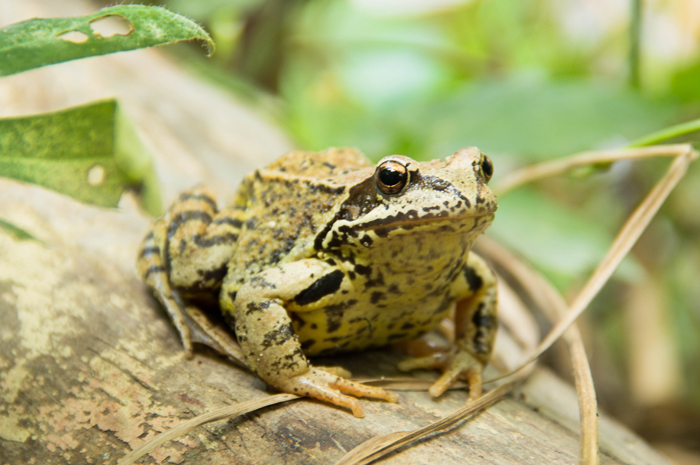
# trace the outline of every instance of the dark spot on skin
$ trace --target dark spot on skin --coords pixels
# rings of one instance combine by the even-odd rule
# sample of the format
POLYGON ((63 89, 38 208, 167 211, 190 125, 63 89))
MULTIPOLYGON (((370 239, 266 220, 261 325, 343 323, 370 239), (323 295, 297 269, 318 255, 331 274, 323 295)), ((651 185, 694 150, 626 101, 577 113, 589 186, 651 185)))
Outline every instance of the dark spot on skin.
POLYGON ((149 247, 146 247, 143 249, 141 251, 138 258, 141 259, 151 255, 160 255, 160 248, 157 246, 153 246, 149 247))
POLYGON ((345 310, 353 306, 358 302, 353 299, 346 302, 341 303, 327 306, 324 310, 326 317, 327 329, 327 333, 331 333, 337 331, 341 326, 344 313, 345 310))
POLYGON ((247 307, 246 315, 250 315, 251 313, 263 311, 267 309, 268 309, 272 302, 272 301, 267 300, 269 301, 257 302, 251 302, 247 304, 246 309, 247 307))
POLYGON ((231 233, 223 233, 225 234, 217 235, 212 237, 206 238, 198 235, 193 238, 196 245, 201 248, 206 248, 218 245, 222 245, 235 243, 238 239, 238 235, 231 233))
POLYGON ((291 323, 284 325, 278 329, 269 332, 264 335, 264 339, 262 343, 263 350, 275 345, 279 346, 285 343, 289 340, 294 337, 295 334, 291 323))
POLYGON ((472 317, 472 321, 475 327, 478 328, 490 329, 494 326, 495 322, 494 318, 486 310, 485 303, 480 303, 477 309, 474 313, 472 317))
POLYGON ((194 200, 199 200, 204 202, 208 204, 212 209, 212 210, 217 211, 217 206, 214 200, 209 196, 205 194, 184 193, 179 196, 179 201, 194 200))
POLYGON ((374 292, 371 294, 371 298, 370 300, 372 304, 376 304, 377 303, 381 300, 386 298, 385 294, 382 292, 374 292))
POLYGON ((143 280, 146 281, 150 275, 156 273, 164 272, 166 271, 165 267, 158 265, 151 265, 146 271, 143 276, 143 280))
POLYGON ((226 275, 227 269, 227 263, 223 263, 220 267, 209 270, 197 270, 198 275, 201 277, 203 281, 213 281, 216 283, 220 283, 226 275))
POLYGON ((355 280, 356 278, 356 273, 352 271, 348 271, 348 276, 350 280, 355 280))
POLYGON ((394 333, 396 334, 389 335, 388 339, 391 341, 404 338, 408 336, 408 333, 394 333))
POLYGON ((302 342, 301 345, 301 349, 303 350, 307 350, 311 348, 316 342, 314 339, 309 339, 307 340, 302 342))
POLYGON ((177 214, 169 224, 168 229, 167 235, 170 239, 179 228, 182 225, 188 222, 193 221, 199 221, 203 222, 207 224, 211 223, 212 219, 210 215, 206 212, 198 210, 192 211, 185 211, 177 214))
POLYGON ((400 329, 405 330, 411 329, 415 327, 416 326, 412 323, 408 322, 402 325, 400 329))
POLYGON ((249 284, 254 288, 263 289, 276 289, 277 286, 273 283, 267 281, 260 276, 254 276, 249 280, 249 284))
POLYGON ((306 321, 301 318, 300 318, 299 314, 295 313, 291 313, 290 316, 292 322, 296 324, 297 325, 295 325, 297 329, 300 329, 304 327, 306 323, 306 321))
POLYGON ((310 326, 310 328, 314 330, 318 328, 317 324, 316 323, 312 323, 310 326))
POLYGON ((476 273, 475 269, 468 266, 465 266, 463 270, 463 274, 467 282, 470 289, 475 292, 479 290, 483 285, 483 279, 476 273))
POLYGON ((351 228, 348 226, 341 226, 338 230, 340 233, 344 235, 344 238, 351 237, 355 238, 358 237, 359 233, 355 230, 351 228))
POLYGON ((383 274, 380 271, 375 279, 368 279, 365 284, 365 287, 368 288, 376 287, 380 287, 385 285, 383 274))
POLYGON ((360 243, 363 245, 367 247, 369 247, 372 245, 373 241, 371 237, 367 234, 364 234, 360 239, 360 243))
POLYGON ((359 264, 355 266, 355 271, 359 274, 363 275, 364 276, 370 276, 372 272, 372 268, 369 266, 364 266, 359 264))
POLYGON ((301 306, 315 302, 326 296, 335 292, 340 288, 344 275, 342 271, 338 270, 323 276, 317 280, 310 286, 294 297, 294 302, 301 306))
POLYGON ((392 294, 400 294, 401 292, 396 284, 392 284, 388 287, 387 291, 392 294))
POLYGON ((244 223, 240 220, 235 218, 226 217, 222 218, 219 218, 213 221, 213 224, 219 224, 217 225, 226 224, 233 227, 238 229, 242 228, 243 224, 244 223))

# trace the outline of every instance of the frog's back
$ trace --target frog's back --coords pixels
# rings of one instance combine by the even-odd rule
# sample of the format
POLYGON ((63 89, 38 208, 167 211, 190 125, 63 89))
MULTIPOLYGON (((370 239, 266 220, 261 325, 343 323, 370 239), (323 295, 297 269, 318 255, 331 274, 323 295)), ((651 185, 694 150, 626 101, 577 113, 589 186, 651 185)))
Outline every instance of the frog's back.
POLYGON ((371 165, 365 156, 355 148, 330 148, 321 152, 293 151, 282 156, 267 167, 264 171, 283 173, 294 176, 309 178, 324 179, 367 167, 371 165))
POLYGON ((316 153, 299 151, 287 153, 265 168, 248 174, 241 185, 235 204, 245 210, 245 220, 239 237, 236 254, 229 264, 229 270, 226 278, 227 288, 236 290, 256 274, 275 265, 310 257, 315 254, 314 239, 327 223, 333 219, 339 207, 340 199, 348 188, 345 184, 332 178, 372 166, 362 153, 352 148, 335 148, 316 153))

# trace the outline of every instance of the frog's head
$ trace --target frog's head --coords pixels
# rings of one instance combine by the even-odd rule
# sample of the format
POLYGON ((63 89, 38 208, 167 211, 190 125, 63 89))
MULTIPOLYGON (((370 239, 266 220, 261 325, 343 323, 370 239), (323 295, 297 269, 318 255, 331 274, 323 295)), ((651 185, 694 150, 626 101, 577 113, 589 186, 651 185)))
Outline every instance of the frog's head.
POLYGON ((354 173, 351 178, 341 181, 350 187, 334 218, 316 238, 316 249, 334 249, 346 247, 375 248, 391 243, 396 243, 395 238, 414 235, 429 236, 438 242, 442 237, 459 235, 470 243, 487 228, 493 219, 497 205, 494 195, 487 185, 493 173, 493 166, 490 159, 474 147, 461 149, 443 161, 417 162, 405 156, 394 155, 383 158, 374 169, 370 168, 354 173))

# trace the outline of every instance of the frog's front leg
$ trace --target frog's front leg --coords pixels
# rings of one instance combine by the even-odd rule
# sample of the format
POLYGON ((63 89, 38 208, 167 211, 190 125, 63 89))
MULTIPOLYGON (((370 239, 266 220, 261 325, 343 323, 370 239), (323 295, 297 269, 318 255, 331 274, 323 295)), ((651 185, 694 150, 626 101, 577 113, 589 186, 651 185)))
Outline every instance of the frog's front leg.
MULTIPOLYGON (((337 299, 342 289, 350 289, 350 281, 340 269, 318 259, 306 259, 271 268, 255 276, 237 291, 234 303, 236 327, 235 331, 249 367, 270 385, 281 391, 317 399, 350 409, 355 416, 362 417, 364 413, 358 400, 345 394, 383 399, 392 402, 398 400, 395 395, 377 387, 367 386, 344 378, 335 373, 312 366, 302 351, 302 346, 294 330, 289 312, 299 313, 320 309, 337 299)), ((228 294, 225 283, 222 295, 228 294)))
POLYGON ((179 333, 188 357, 192 355, 192 336, 185 318, 186 309, 180 293, 189 295, 208 292, 219 287, 226 271, 226 266, 233 252, 242 222, 236 216, 242 212, 234 207, 218 211, 214 195, 208 188, 196 187, 181 194, 164 216, 157 221, 142 242, 137 260, 137 268, 143 280, 168 312, 179 333))
POLYGON ((462 271, 453 286, 453 291, 457 297, 455 316, 455 346, 449 351, 404 361, 399 364, 399 369, 406 371, 421 368, 443 368, 443 374, 429 389, 430 394, 436 397, 442 394, 459 378, 466 378, 470 388, 469 397, 473 399, 480 396, 482 382, 481 375, 491 356, 495 340, 497 325, 497 281, 491 269, 478 255, 471 253, 462 271))

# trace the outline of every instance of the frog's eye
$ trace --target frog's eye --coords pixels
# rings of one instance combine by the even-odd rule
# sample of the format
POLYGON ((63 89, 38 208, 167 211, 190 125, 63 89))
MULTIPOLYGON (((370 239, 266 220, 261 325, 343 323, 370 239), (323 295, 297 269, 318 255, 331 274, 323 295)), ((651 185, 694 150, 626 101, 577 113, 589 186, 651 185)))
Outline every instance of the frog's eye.
POLYGON ((480 162, 481 171, 487 183, 489 182, 493 174, 494 169, 493 164, 489 157, 483 154, 482 155, 480 162))
POLYGON ((389 195, 398 193, 404 188, 408 181, 408 171, 406 167, 400 163, 394 160, 388 160, 378 165, 375 175, 377 187, 384 193, 389 195))

